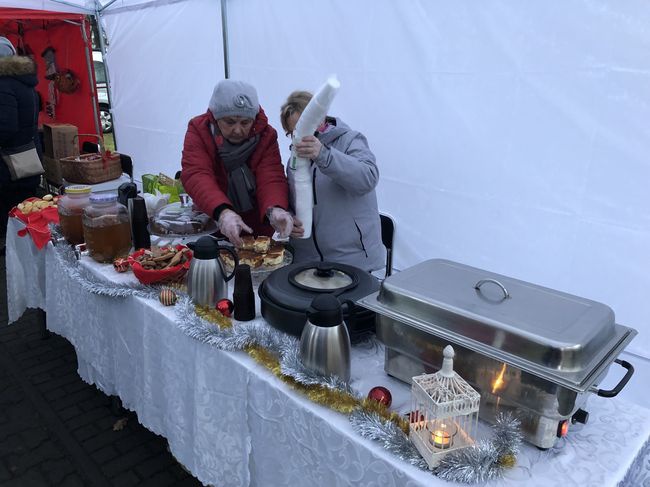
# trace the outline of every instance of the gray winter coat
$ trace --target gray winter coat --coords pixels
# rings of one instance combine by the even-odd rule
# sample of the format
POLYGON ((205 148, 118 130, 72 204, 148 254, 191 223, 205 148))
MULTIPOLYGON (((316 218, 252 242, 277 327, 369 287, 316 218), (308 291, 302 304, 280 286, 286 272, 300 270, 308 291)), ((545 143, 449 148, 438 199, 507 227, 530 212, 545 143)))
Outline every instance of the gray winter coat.
MULTIPOLYGON (((317 135, 323 146, 317 159, 313 161, 314 200, 312 236, 308 239, 291 239, 291 245, 295 248, 294 262, 325 261, 348 264, 371 272, 385 267, 385 249, 381 240, 381 229, 375 188, 380 178, 374 155, 369 148, 365 136, 352 129, 336 117, 336 125, 326 132, 317 135)), ((294 170, 287 168, 289 184, 293 184, 294 170)))

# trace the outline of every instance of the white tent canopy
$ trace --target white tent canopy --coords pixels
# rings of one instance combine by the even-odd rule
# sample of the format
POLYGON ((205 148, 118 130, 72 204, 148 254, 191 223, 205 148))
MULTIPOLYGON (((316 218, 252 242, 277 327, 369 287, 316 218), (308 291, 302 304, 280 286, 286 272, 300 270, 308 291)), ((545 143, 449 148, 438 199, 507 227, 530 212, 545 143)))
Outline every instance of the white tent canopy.
MULTIPOLYGON (((283 156, 288 155, 288 141, 281 132, 278 113, 284 98, 294 89, 316 89, 330 73, 336 73, 343 84, 331 111, 367 136, 380 168, 379 204, 396 219, 395 266, 402 269, 428 258, 447 258, 606 303, 615 310, 617 321, 640 331, 626 352, 638 371, 623 395, 633 388, 640 403, 648 397, 642 386, 650 379, 650 274, 650 124, 650 30, 650 12, 645 1, 595 3, 588 0, 520 2, 515 0, 437 2, 382 0, 273 0, 224 0, 229 75, 253 83, 273 126, 278 129, 283 156)), ((205 111, 214 83, 225 75, 221 4, 215 0, 143 1, 117 0, 103 10, 101 17, 108 39, 107 60, 111 78, 116 136, 120 150, 133 156, 136 174, 165 172, 172 175, 180 166, 182 143, 188 119, 205 111)), ((8 3, 25 8, 73 9, 52 1, 21 0, 8 3)), ((66 2, 95 12, 95 2, 70 0, 66 2)), ((615 382, 622 372, 615 370, 606 385, 615 382)))

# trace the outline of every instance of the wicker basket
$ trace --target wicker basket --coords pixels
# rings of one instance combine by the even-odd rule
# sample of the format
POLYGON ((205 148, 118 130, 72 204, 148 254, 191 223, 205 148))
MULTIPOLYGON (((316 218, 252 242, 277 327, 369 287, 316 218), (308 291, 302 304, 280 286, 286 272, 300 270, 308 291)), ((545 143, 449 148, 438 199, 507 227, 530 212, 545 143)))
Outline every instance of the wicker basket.
POLYGON ((102 154, 84 154, 77 156, 72 156, 60 159, 61 172, 63 179, 69 182, 83 184, 95 184, 119 178, 122 172, 119 154, 106 152, 103 157, 102 154))

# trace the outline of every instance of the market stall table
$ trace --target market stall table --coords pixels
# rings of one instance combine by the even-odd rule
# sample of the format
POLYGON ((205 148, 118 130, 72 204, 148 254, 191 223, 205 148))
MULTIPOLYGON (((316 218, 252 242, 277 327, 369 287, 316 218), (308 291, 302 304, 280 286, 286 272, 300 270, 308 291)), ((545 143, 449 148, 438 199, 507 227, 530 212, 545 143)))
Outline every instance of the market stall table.
MULTIPOLYGON (((127 408, 136 411, 143 425, 167 438, 173 454, 203 483, 217 485, 449 485, 441 480, 394 457, 378 444, 362 438, 354 432, 346 417, 313 403, 287 386, 244 353, 223 351, 190 337, 178 326, 174 307, 164 307, 156 300, 135 297, 119 298, 103 297, 84 291, 79 283, 68 280, 53 247, 48 246, 46 262, 48 276, 60 276, 47 282, 46 296, 49 329, 69 339, 77 349, 80 376, 106 393, 119 395, 127 408)), ((516 465, 498 485, 550 486, 555 485, 616 485, 627 476, 632 476, 647 453, 650 434, 650 411, 623 401, 592 398, 588 404, 591 414, 590 424, 574 426, 568 437, 546 452, 525 445, 516 465)), ((352 387, 363 394, 375 385, 384 385, 393 392, 395 410, 407 412, 410 404, 409 388, 383 373, 383 347, 375 340, 354 348, 352 364, 352 387)), ((135 282, 132 274, 117 274, 111 266, 98 264, 84 256, 80 264, 94 276, 107 282, 135 282)))
MULTIPOLYGON (((168 439, 171 451, 202 483, 216 485, 451 485, 398 459, 376 443, 358 436, 345 416, 308 401, 243 352, 225 352, 191 337, 178 326, 175 307, 164 307, 156 300, 135 297, 113 298, 85 292, 80 283, 69 279, 52 243, 39 253, 28 238, 17 237, 14 232, 7 237, 7 279, 23 287, 11 296, 15 316, 21 306, 39 307, 48 311, 48 329, 67 338, 76 348, 81 378, 110 395, 119 395, 125 407, 135 411, 141 424, 168 439), (21 262, 11 265, 9 256, 21 262)), ((642 485, 647 481, 650 444, 650 411, 622 400, 592 397, 587 404, 591 415, 588 425, 572 425, 568 437, 546 452, 525 444, 515 467, 494 485, 556 486, 576 485, 585 486, 642 485)), ((385 375, 383 368, 383 346, 374 340, 353 348, 352 387, 364 395, 372 386, 383 385, 391 389, 394 409, 406 413, 410 405, 409 387, 385 375)), ((106 282, 135 283, 132 274, 117 274, 110 265, 101 265, 84 256, 80 264, 95 277, 106 282)), ((10 221, 10 230, 17 230, 21 222, 10 221)))

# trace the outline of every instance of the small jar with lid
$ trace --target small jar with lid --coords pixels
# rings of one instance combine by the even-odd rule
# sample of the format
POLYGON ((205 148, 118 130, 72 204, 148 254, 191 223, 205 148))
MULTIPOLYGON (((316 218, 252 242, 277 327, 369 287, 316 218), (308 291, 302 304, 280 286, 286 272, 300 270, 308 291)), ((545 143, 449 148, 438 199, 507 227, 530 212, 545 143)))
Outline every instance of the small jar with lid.
POLYGON ((65 192, 59 199, 57 204, 58 208, 59 220, 62 233, 68 242, 74 245, 79 244, 84 242, 82 221, 83 209, 90 204, 90 200, 91 186, 85 185, 74 185, 65 188, 65 192))
POLYGON ((83 231, 87 249, 91 257, 98 262, 105 263, 111 263, 117 258, 127 256, 131 248, 131 228, 127 208, 117 201, 117 193, 95 193, 90 195, 90 205, 83 210, 83 231))

